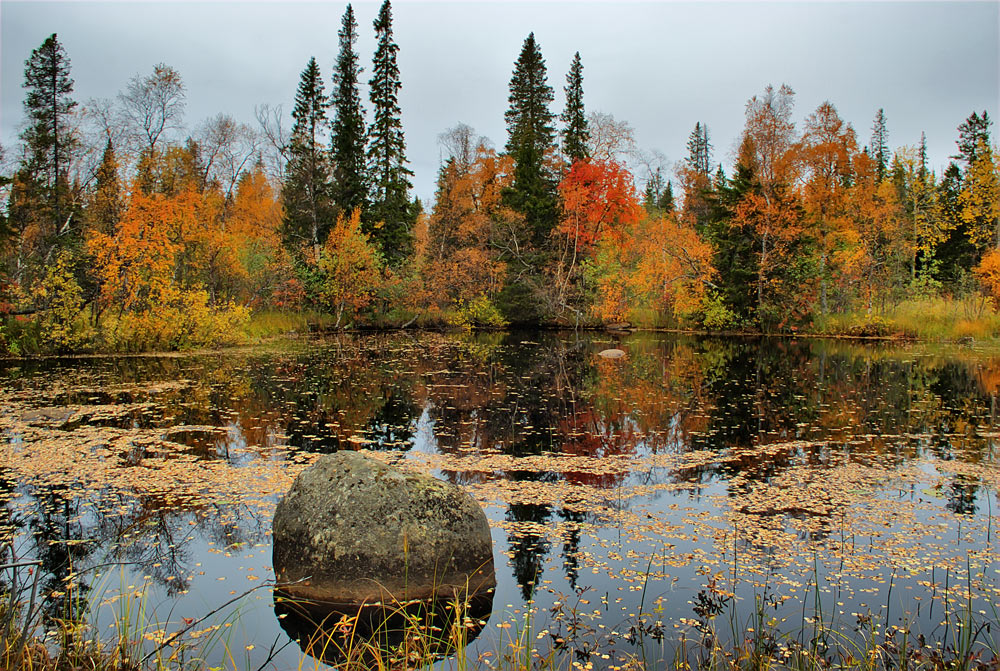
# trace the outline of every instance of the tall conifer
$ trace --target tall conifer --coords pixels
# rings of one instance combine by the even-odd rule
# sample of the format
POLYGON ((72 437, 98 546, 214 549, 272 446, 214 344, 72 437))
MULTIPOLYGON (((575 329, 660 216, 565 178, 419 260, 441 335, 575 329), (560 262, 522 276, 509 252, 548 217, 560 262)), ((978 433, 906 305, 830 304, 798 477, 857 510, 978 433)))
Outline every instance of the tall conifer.
POLYGON ((532 32, 525 40, 510 82, 509 108, 505 115, 508 133, 506 150, 515 162, 513 185, 505 192, 505 200, 508 205, 525 216, 536 246, 543 246, 556 222, 557 208, 556 177, 546 163, 546 156, 554 147, 554 116, 548 107, 554 98, 552 88, 547 84, 545 63, 532 32))
POLYGON ((371 194, 371 208, 368 220, 374 224, 381 222, 381 226, 372 230, 384 256, 390 263, 398 263, 408 257, 412 247, 412 228, 414 220, 408 194, 411 184, 408 177, 413 173, 406 167, 405 146, 398 96, 401 85, 397 60, 398 46, 393 40, 390 0, 385 0, 374 23, 377 45, 373 63, 373 76, 370 82, 370 97, 374 113, 367 156, 371 194))
POLYGON ((366 134, 365 120, 358 87, 358 79, 361 72, 355 47, 357 36, 357 25, 352 7, 349 3, 342 20, 342 27, 339 33, 339 51, 334 70, 332 100, 334 115, 332 124, 333 196, 335 202, 346 214, 357 208, 364 210, 366 206, 365 156, 366 134))
POLYGON ((981 116, 974 111, 958 128, 960 138, 956 142, 959 152, 951 158, 965 160, 967 172, 977 158, 977 153, 980 143, 986 147, 990 147, 990 128, 993 122, 989 117, 988 112, 984 110, 981 116))
POLYGON ((940 264, 938 278, 944 282, 952 283, 958 281, 971 270, 977 260, 977 250, 969 238, 969 224, 961 216, 961 208, 962 173, 958 163, 951 161, 943 174, 943 178, 937 187, 937 198, 940 209, 940 215, 948 232, 947 238, 936 249, 935 258, 940 264))
POLYGON ((710 173, 712 145, 710 143, 707 125, 700 122, 696 122, 696 126, 690 135, 687 147, 689 152, 689 156, 686 160, 687 164, 690 169, 707 178, 710 173))
POLYGON ((311 245, 314 258, 318 259, 321 247, 336 215, 330 192, 331 167, 326 145, 326 136, 329 130, 329 122, 327 118, 328 99, 325 93, 320 70, 315 58, 311 58, 301 76, 292 114, 294 120, 289 147, 289 156, 283 189, 285 240, 295 250, 303 244, 311 245))
POLYGON ((564 89, 566 97, 566 106, 561 118, 564 124, 563 137, 563 150, 569 162, 588 158, 587 145, 589 135, 584 107, 582 82, 583 82, 581 55, 577 52, 572 61, 570 70, 566 77, 567 84, 564 89))
POLYGON ((24 101, 27 125, 21 136, 26 149, 21 171, 25 184, 30 183, 36 192, 30 197, 44 221, 39 220, 47 236, 55 236, 65 224, 69 192, 68 166, 77 143, 71 135, 68 124, 70 115, 77 104, 71 97, 74 83, 70 76, 70 62, 55 34, 51 34, 25 63, 25 78, 23 86, 27 91, 24 101))
POLYGON ((883 181, 888 174, 890 153, 888 145, 888 132, 886 119, 883 108, 879 108, 873 124, 871 143, 869 150, 871 157, 875 164, 877 178, 879 182, 883 181))

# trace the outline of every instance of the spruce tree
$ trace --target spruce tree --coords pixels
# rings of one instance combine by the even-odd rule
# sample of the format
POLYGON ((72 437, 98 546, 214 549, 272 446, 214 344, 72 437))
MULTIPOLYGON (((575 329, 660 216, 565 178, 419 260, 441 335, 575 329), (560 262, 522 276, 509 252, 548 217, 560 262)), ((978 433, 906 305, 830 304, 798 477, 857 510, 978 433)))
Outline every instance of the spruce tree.
POLYGON ((412 228, 414 223, 408 193, 411 186, 409 177, 413 173, 406 167, 405 146, 398 96, 401 85, 397 63, 398 46, 393 40, 390 0, 385 0, 374 23, 377 45, 373 65, 373 76, 370 82, 370 97, 374 113, 367 156, 369 173, 371 208, 367 219, 374 224, 382 223, 372 231, 385 259, 392 264, 397 264, 409 257, 412 249, 412 228))
POLYGON ((718 191, 726 187, 730 183, 726 175, 721 163, 717 166, 717 170, 713 180, 713 189, 718 191))
POLYGON ((553 89, 547 84, 545 63, 532 32, 525 40, 510 82, 509 108, 505 115, 508 133, 506 152, 513 158, 515 165, 513 183, 504 193, 505 204, 524 215, 536 247, 543 247, 556 222, 557 206, 556 177, 546 163, 546 155, 554 149, 554 116, 548 108, 553 99, 553 89))
POLYGON ((940 208, 940 214, 948 231, 948 238, 938 246, 935 256, 939 262, 938 279, 949 284, 958 282, 971 271, 977 259, 977 249, 969 240, 969 223, 962 218, 961 213, 960 193, 962 189, 962 176, 960 166, 952 160, 943 174, 943 178, 937 187, 937 197, 940 208))
POLYGON ((708 196, 709 212, 706 218, 705 233, 713 248, 713 263, 719 272, 718 293, 725 306, 743 323, 752 323, 757 319, 758 305, 756 286, 759 273, 759 259, 760 235, 751 227, 744 227, 734 224, 735 212, 745 197, 752 193, 760 193, 761 185, 750 149, 745 140, 740 150, 731 180, 726 177, 720 164, 716 174, 713 191, 708 196))
POLYGON ((663 185, 662 169, 657 168, 647 181, 644 193, 644 205, 648 212, 652 213, 658 202, 663 185))
POLYGON ((86 219, 90 229, 108 235, 112 235, 116 232, 124 205, 123 198, 123 192, 118 172, 119 166, 111 139, 109 136, 102 156, 102 160, 95 177, 95 185, 86 210, 86 219))
POLYGON ((326 113, 329 103, 324 91, 321 73, 315 58, 311 58, 301 75, 292 114, 294 121, 288 149, 288 159, 282 193, 285 212, 283 225, 285 242, 296 252, 305 244, 311 247, 315 259, 319 258, 320 249, 335 219, 336 213, 330 194, 331 169, 325 140, 329 125, 326 113))
POLYGON ((589 137, 583 99, 583 77, 582 72, 583 68, 579 51, 574 56, 569 72, 566 78, 567 84, 564 89, 566 100, 565 110, 561 116, 564 126, 562 133, 563 139, 563 150, 570 163, 588 158, 587 142, 589 137))
POLYGON ((664 179, 661 168, 658 167, 648 180, 644 194, 644 205, 648 213, 653 216, 671 214, 675 208, 672 186, 670 181, 664 179))
POLYGON ((881 107, 877 113, 873 125, 871 142, 869 153, 876 167, 876 175, 879 182, 883 181, 888 173, 890 152, 888 145, 888 134, 886 118, 883 110, 881 107))
POLYGON ((711 146, 707 125, 697 122, 689 137, 687 145, 688 155, 685 160, 685 168, 683 172, 684 211, 694 222, 696 228, 701 234, 710 214, 710 205, 709 200, 713 188, 711 172, 711 146))
POLYGON ((361 72, 355 47, 357 36, 357 25, 352 7, 348 3, 339 33, 339 51, 334 70, 332 100, 334 115, 332 124, 333 200, 346 214, 359 208, 364 212, 366 204, 365 156, 366 152, 366 126, 358 86, 358 78, 361 72))
POLYGON ((926 133, 922 131, 919 147, 919 170, 918 175, 921 180, 925 180, 928 174, 927 164, 928 160, 927 151, 926 133))
POLYGON ((977 158, 977 150, 981 142, 984 147, 990 147, 990 129, 992 122, 986 110, 981 116, 974 111, 958 128, 959 138, 956 142, 959 152, 953 158, 966 161, 966 173, 977 158))
POLYGON ((52 33, 25 63, 25 80, 23 86, 27 91, 24 101, 27 125, 21 136, 25 149, 21 170, 24 185, 36 192, 30 195, 37 219, 48 237, 56 236, 65 225, 64 219, 68 214, 69 183, 68 174, 69 163, 77 144, 70 132, 68 125, 70 116, 77 103, 71 97, 74 83, 70 76, 70 62, 56 36, 52 33))
POLYGON ((673 195, 672 183, 668 180, 664 189, 663 189, 657 202, 658 209, 664 214, 670 214, 674 212, 675 208, 674 196, 673 195))
POLYGON ((697 122, 696 125, 690 136, 687 146, 689 154, 686 162, 689 169, 707 178, 710 174, 712 144, 710 144, 707 125, 697 122))

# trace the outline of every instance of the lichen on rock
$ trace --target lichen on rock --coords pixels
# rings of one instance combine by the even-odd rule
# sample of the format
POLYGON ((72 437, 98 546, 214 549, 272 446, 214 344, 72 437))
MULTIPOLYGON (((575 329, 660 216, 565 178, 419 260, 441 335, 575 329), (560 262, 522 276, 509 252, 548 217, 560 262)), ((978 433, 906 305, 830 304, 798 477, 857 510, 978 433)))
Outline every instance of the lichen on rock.
POLYGON ((277 580, 291 596, 317 601, 346 604, 424 599, 449 594, 472 594, 495 586, 492 545, 488 521, 478 503, 459 487, 424 474, 408 473, 354 451, 342 451, 324 456, 298 476, 287 494, 279 501, 273 521, 273 562, 277 580))

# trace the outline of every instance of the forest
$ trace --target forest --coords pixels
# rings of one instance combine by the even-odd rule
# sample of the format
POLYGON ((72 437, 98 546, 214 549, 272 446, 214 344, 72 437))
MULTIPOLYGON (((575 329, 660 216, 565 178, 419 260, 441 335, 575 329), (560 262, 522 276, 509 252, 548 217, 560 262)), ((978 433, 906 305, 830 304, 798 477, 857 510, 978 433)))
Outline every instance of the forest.
POLYGON ((338 34, 338 52, 329 80, 318 60, 310 58, 299 78, 288 130, 281 107, 257 106, 255 128, 223 113, 189 127, 184 120, 186 91, 182 73, 163 63, 128 80, 115 99, 75 101, 70 57, 54 33, 27 57, 24 72, 24 121, 17 146, 0 148, 0 354, 168 350, 242 343, 282 330, 409 327, 496 328, 511 325, 590 327, 625 325, 715 332, 798 333, 991 339, 1000 331, 1000 156, 987 110, 956 120, 956 151, 943 175, 929 168, 925 138, 891 150, 887 115, 878 108, 870 130, 857 131, 826 101, 798 122, 793 88, 770 85, 744 103, 745 121, 734 166, 727 172, 715 156, 709 127, 697 120, 677 165, 642 159, 628 122, 585 109, 583 61, 578 52, 565 75, 563 110, 553 110, 555 94, 539 42, 527 35, 510 77, 506 143, 500 149, 461 122, 440 135, 443 157, 433 204, 413 197, 399 99, 401 80, 389 0, 385 0, 373 24, 378 49, 363 68, 357 48, 358 22, 348 4, 338 34))

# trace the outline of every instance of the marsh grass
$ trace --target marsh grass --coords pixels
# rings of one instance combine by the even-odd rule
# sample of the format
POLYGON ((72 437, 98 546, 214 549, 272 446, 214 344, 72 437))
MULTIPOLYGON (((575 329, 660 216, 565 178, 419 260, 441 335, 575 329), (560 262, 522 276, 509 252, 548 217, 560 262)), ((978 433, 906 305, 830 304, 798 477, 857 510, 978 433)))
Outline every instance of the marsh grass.
POLYGON ((1000 338, 1000 314, 989 304, 975 298, 960 299, 944 297, 933 297, 905 301, 881 314, 870 314, 860 311, 815 316, 811 328, 803 329, 808 332, 823 335, 846 335, 870 337, 904 337, 932 341, 994 341, 1000 338))
POLYGON ((44 612, 39 583, 40 561, 13 561, 0 566, 0 669, 30 671, 165 671, 169 669, 207 669, 210 657, 230 661, 228 668, 239 669, 250 666, 238 662, 235 654, 228 636, 241 611, 239 606, 230 607, 249 593, 245 593, 198 619, 182 619, 177 622, 161 621, 148 604, 146 586, 127 586, 124 567, 119 567, 119 588, 112 588, 107 579, 89 592, 86 600, 77 588, 79 575, 71 571, 63 587, 65 594, 64 607, 56 614, 44 612), (98 626, 109 617, 107 626, 98 626))
POLYGON ((8 563, 0 564, 0 575, 9 574, 0 584, 0 662, 4 663, 4 668, 20 666, 30 663, 36 653, 33 649, 33 631, 40 616, 38 605, 39 561, 19 561, 14 559, 8 563))
MULTIPOLYGON (((995 631, 1000 623, 997 605, 982 613, 973 608, 989 590, 979 590, 970 576, 960 589, 945 589, 939 597, 944 619, 931 632, 922 632, 908 613, 892 622, 892 580, 884 604, 879 610, 852 613, 850 618, 837 614, 832 605, 824 603, 817 571, 804 594, 800 620, 797 624, 780 615, 782 600, 765 584, 752 588, 752 606, 745 615, 739 615, 737 596, 710 581, 693 602, 694 619, 681 619, 686 625, 668 668, 707 671, 757 671, 767 669, 787 669, 791 671, 816 671, 836 668, 857 671, 994 671, 1000 667, 1000 649, 995 631)), ((642 669, 651 669, 650 665, 640 664, 642 669)))
POLYGON ((467 657, 468 644, 486 624, 476 600, 480 597, 456 593, 427 601, 418 600, 403 602, 393 600, 386 603, 326 610, 322 605, 284 596, 275 596, 275 610, 289 636, 296 638, 302 653, 297 669, 323 668, 323 664, 333 665, 342 671, 386 671, 421 667, 449 657, 457 669, 475 668, 475 662, 467 657))
POLYGON ((307 333, 313 331, 322 331, 333 327, 334 321, 331 315, 317 311, 297 311, 257 310, 252 312, 248 321, 243 327, 243 331, 250 340, 258 340, 279 335, 294 333, 307 333))
MULTIPOLYGON (((756 671, 784 669, 791 671, 997 671, 1000 667, 1000 606, 981 598, 990 592, 984 577, 969 565, 964 580, 954 584, 949 574, 933 600, 941 618, 931 631, 921 631, 909 614, 895 617, 892 584, 880 609, 837 616, 817 569, 802 596, 798 621, 768 583, 725 583, 711 576, 691 601, 690 616, 665 621, 663 600, 647 598, 656 591, 647 574, 639 612, 618 623, 602 623, 598 614, 585 607, 588 587, 557 599, 541 621, 533 604, 515 614, 503 613, 482 614, 466 595, 456 594, 425 604, 389 602, 383 616, 339 613, 309 621, 312 633, 299 637, 298 671, 334 665, 340 671, 398 671, 433 666, 450 671, 585 671, 592 668, 619 671, 756 671), (485 626, 498 626, 499 635, 470 652, 469 644, 485 626)), ((0 603, 0 669, 124 671, 221 668, 252 671, 269 663, 281 649, 276 640, 264 664, 251 663, 244 641, 235 636, 245 593, 198 620, 160 622, 148 607, 144 589, 127 589, 123 570, 118 591, 77 618, 56 619, 45 629, 38 599, 37 570, 32 562, 9 563, 0 568, 7 573, 0 603), (112 622, 103 639, 97 635, 95 608, 108 609, 112 622)), ((288 600, 284 607, 304 605, 288 600)))

